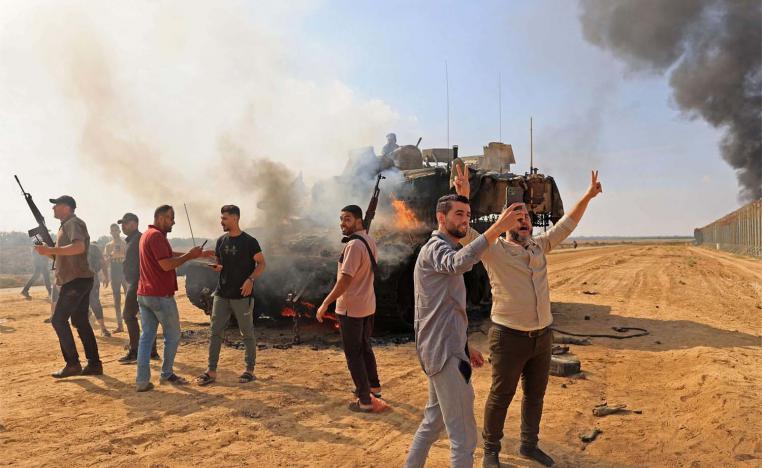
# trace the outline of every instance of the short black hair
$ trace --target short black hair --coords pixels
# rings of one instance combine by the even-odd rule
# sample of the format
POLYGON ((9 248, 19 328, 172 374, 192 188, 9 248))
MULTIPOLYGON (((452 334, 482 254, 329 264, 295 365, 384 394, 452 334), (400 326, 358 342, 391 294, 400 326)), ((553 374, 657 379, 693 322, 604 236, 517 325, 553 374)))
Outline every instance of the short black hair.
POLYGON ((341 212, 346 212, 352 214, 355 218, 360 219, 364 218, 363 217, 362 209, 359 206, 355 205, 348 205, 341 209, 341 212))
POLYGON ((171 205, 162 205, 158 207, 157 207, 155 211, 154 212, 154 219, 158 218, 159 216, 167 213, 169 211, 174 209, 171 205))
POLYGON ((230 204, 231 205, 226 205, 222 206, 221 210, 221 214, 228 214, 235 215, 239 217, 240 217, 240 210, 238 206, 230 204))
POLYGON ((469 205, 469 199, 465 196, 454 194, 449 194, 439 198, 437 202, 436 211, 438 213, 442 213, 446 215, 451 209, 454 202, 461 202, 469 205))

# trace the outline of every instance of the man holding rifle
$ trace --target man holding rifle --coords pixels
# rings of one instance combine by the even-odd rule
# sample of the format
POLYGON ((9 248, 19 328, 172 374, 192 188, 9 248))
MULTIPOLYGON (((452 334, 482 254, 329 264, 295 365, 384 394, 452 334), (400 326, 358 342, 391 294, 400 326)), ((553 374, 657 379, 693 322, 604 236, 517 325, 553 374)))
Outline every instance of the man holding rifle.
POLYGON ((103 370, 94 333, 88 319, 89 305, 89 295, 93 285, 93 273, 89 268, 87 256, 90 240, 85 222, 75 216, 76 202, 71 196, 65 195, 49 201, 53 204, 54 217, 62 222, 57 235, 55 246, 39 245, 34 248, 38 254, 56 258, 55 278, 60 291, 51 321, 59 340, 63 356, 66 362, 66 366, 51 375, 57 379, 77 375, 103 375, 103 370), (68 319, 77 330, 83 345, 88 364, 82 369, 73 336, 68 319))

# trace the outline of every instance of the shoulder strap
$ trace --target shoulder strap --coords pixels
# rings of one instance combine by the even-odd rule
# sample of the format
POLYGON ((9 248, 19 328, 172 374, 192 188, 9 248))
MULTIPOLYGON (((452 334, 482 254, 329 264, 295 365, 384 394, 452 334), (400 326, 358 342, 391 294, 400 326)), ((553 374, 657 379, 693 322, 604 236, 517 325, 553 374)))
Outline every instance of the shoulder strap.
MULTIPOLYGON (((378 268, 376 260, 368 243, 365 238, 357 234, 353 234, 347 237, 348 241, 355 240, 360 240, 365 246, 367 250, 370 259, 371 265, 371 269, 374 274, 377 272, 378 268)), ((344 256, 344 252, 342 252, 341 259, 342 263, 344 256)))

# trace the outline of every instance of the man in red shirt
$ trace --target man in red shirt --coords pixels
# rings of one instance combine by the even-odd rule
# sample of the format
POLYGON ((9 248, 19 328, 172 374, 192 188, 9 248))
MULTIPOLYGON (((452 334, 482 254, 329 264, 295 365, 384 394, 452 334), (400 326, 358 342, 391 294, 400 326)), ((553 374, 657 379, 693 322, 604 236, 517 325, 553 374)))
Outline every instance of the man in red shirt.
POLYGON ((138 345, 137 364, 136 391, 141 392, 150 390, 154 387, 150 380, 150 352, 157 333, 158 325, 161 324, 164 337, 164 355, 160 382, 181 385, 189 382, 173 373, 173 365, 180 338, 180 328, 179 315, 174 295, 178 288, 175 269, 188 261, 204 256, 214 256, 214 250, 202 251, 202 247, 193 247, 188 253, 174 252, 166 237, 175 223, 173 208, 169 205, 162 205, 155 210, 153 223, 141 237, 139 246, 140 274, 137 293, 141 316, 142 331, 138 345))

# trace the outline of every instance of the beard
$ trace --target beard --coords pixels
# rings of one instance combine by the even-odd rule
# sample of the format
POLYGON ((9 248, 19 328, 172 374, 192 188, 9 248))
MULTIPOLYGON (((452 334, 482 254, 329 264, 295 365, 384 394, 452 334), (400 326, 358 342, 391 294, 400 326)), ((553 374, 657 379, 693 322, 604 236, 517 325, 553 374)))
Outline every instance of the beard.
POLYGON ((468 231, 468 226, 462 228, 458 226, 447 224, 445 228, 448 234, 457 239, 461 239, 465 237, 468 231))
POLYGON ((512 230, 508 232, 512 240, 520 244, 526 244, 531 236, 531 232, 528 228, 527 230, 512 230))

